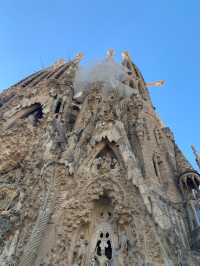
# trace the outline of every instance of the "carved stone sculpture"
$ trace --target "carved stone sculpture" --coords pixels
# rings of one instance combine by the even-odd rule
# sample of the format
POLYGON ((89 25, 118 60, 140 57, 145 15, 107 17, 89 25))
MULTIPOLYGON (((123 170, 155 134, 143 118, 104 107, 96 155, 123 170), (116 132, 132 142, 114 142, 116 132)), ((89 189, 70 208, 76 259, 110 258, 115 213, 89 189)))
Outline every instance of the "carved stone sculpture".
POLYGON ((88 70, 78 66, 83 54, 79 54, 72 60, 68 62, 61 60, 52 66, 35 73, 14 85, 0 94, 0 260, 0 265, 43 266, 51 265, 66 266, 153 266, 200 265, 200 231, 199 174, 192 167, 176 144, 172 132, 161 121, 153 108, 145 81, 137 66, 133 63, 127 52, 123 53, 122 63, 115 62, 113 49, 109 49, 106 59, 88 70))

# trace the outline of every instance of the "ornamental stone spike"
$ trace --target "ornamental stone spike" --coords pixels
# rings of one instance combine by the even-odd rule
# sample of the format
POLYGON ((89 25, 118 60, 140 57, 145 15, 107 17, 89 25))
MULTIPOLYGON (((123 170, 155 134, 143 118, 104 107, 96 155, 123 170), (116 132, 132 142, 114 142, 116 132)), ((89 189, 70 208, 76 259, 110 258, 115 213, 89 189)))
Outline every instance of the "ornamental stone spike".
POLYGON ((191 145, 192 150, 195 156, 196 162, 199 168, 200 168, 200 155, 197 151, 194 145, 191 145))
POLYGON ((115 50, 112 48, 111 48, 107 50, 106 57, 109 58, 114 58, 115 54, 115 50))
POLYGON ((79 52, 75 57, 75 59, 73 61, 76 63, 78 63, 83 59, 84 55, 82 52, 79 52))

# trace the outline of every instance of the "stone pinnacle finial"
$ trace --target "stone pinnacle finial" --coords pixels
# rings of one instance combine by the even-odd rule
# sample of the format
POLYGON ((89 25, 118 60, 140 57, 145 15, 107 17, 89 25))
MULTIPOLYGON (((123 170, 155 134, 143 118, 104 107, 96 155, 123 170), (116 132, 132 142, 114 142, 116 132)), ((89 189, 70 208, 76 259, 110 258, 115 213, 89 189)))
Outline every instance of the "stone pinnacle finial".
POLYGON ((80 53, 78 53, 75 57, 74 61, 78 63, 83 59, 84 55, 81 51, 80 53))
POLYGON ((107 58, 113 58, 115 55, 115 50, 111 48, 107 50, 107 58))
POLYGON ((62 58, 58 59, 53 65, 54 70, 55 69, 59 67, 60 67, 60 66, 65 64, 65 60, 62 58))
POLYGON ((129 67, 128 67, 134 74, 135 71, 133 65, 133 63, 130 56, 129 55, 128 51, 123 51, 121 54, 123 60, 122 65, 124 61, 128 63, 129 67))
POLYGON ((136 79, 136 77, 135 68, 133 63, 129 55, 128 51, 124 51, 121 53, 122 59, 123 59, 122 64, 129 69, 132 73, 132 75, 128 75, 127 78, 129 80, 136 79))
POLYGON ((195 156, 198 167, 200 168, 200 155, 195 148, 195 146, 193 145, 191 145, 192 150, 195 156))
POLYGON ((127 60, 127 61, 131 62, 131 59, 129 54, 128 51, 124 51, 121 53, 122 57, 123 60, 127 60))

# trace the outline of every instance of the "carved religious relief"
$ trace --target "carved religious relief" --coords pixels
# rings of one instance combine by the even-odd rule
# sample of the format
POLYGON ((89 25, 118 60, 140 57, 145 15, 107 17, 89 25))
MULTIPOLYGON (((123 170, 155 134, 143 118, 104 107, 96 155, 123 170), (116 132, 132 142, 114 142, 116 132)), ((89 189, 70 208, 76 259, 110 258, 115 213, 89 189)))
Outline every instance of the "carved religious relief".
POLYGON ((153 154, 153 163, 156 176, 160 179, 161 178, 160 167, 159 166, 162 162, 162 161, 159 154, 156 152, 153 154))
POLYGON ((156 151, 157 152, 154 152, 152 160, 154 168, 155 174, 155 175, 157 178, 159 182, 160 183, 167 185, 165 178, 166 172, 166 166, 162 157, 160 153, 156 151))
POLYGON ((85 231, 84 228, 86 227, 82 227, 83 231, 78 235, 80 236, 76 242, 75 249, 75 256, 73 260, 73 266, 80 265, 109 266, 115 265, 124 266, 128 256, 131 249, 131 242, 129 238, 125 228, 121 228, 115 215, 113 206, 110 196, 104 195, 94 202, 94 207, 91 213, 91 216, 89 224, 89 228, 85 231))
POLYGON ((98 113, 98 118, 102 121, 108 122, 110 121, 114 121, 116 117, 115 111, 112 106, 112 104, 105 101, 101 109, 99 115, 98 113))
MULTIPOLYGON (((79 266, 89 266, 87 265, 102 266, 108 265, 112 266, 117 265, 121 266, 128 265, 128 261, 131 262, 130 256, 132 256, 133 246, 131 239, 130 232, 125 213, 127 212, 127 210, 122 212, 123 213, 120 217, 119 212, 121 207, 115 208, 115 201, 117 200, 112 199, 105 190, 102 195, 97 199, 93 201, 90 211, 90 215, 87 221, 81 223, 79 227, 72 233, 71 237, 70 246, 68 252, 69 255, 68 260, 68 265, 79 266)), ((107 186, 108 191, 110 186, 107 186)))
MULTIPOLYGON (((194 255, 191 249, 196 244, 180 246, 180 240, 183 235, 183 230, 178 230, 178 226, 187 215, 183 207, 187 205, 192 233, 200 232, 199 175, 195 172, 177 147, 168 129, 164 128, 154 111, 145 86, 156 83, 146 84, 139 70, 125 52, 123 66, 114 61, 113 50, 109 50, 107 58, 103 60, 101 68, 95 66, 81 77, 82 66, 78 69, 81 54, 68 63, 60 62, 53 67, 44 69, 20 82, 22 90, 14 86, 0 96, 0 102, 2 125, 0 142, 2 154, 0 160, 1 181, 0 192, 0 265, 18 265, 22 266, 43 265, 91 266, 172 265, 196 265, 192 262, 178 260, 184 253, 194 255), (23 169, 15 178, 14 171, 22 165, 23 169), (184 198, 182 198, 177 187, 177 176, 184 198), (13 99, 5 101, 5 96, 13 99), (184 204, 189 198, 190 204, 184 204), (180 217, 175 216, 176 211, 180 217), (174 208, 175 212, 170 212, 174 208)), ((200 250, 200 233, 193 238, 200 250)))
POLYGON ((111 150, 109 146, 106 145, 104 149, 97 155, 92 164, 92 166, 93 170, 100 174, 106 173, 108 171, 119 171, 119 163, 116 156, 112 150, 111 150))
POLYGON ((113 260, 113 256, 114 248, 113 250, 114 245, 113 240, 113 234, 111 226, 109 226, 109 223, 104 223, 97 226, 99 227, 95 233, 95 237, 96 243, 95 249, 92 253, 95 255, 91 258, 91 262, 95 262, 97 266, 98 265, 111 265, 111 264, 113 260))
POLYGON ((94 203, 94 209, 91 216, 91 223, 90 227, 91 237, 89 244, 89 255, 88 260, 89 265, 103 265, 101 266, 108 265, 113 265, 114 258, 115 252, 116 241, 115 230, 115 224, 113 216, 113 212, 111 199, 107 196, 103 196, 94 203))

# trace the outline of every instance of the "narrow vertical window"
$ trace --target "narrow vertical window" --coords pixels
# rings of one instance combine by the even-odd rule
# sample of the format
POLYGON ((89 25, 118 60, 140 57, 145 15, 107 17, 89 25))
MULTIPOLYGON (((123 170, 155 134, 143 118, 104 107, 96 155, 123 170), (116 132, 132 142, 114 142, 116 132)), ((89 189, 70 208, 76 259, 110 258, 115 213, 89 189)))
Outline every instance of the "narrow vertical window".
POLYGON ((53 112, 58 113, 60 112, 62 102, 61 99, 59 99, 56 104, 55 109, 56 110, 53 112))
POLYGON ((156 176, 160 178, 160 174, 159 163, 159 158, 157 153, 154 153, 153 158, 153 164, 156 176))

